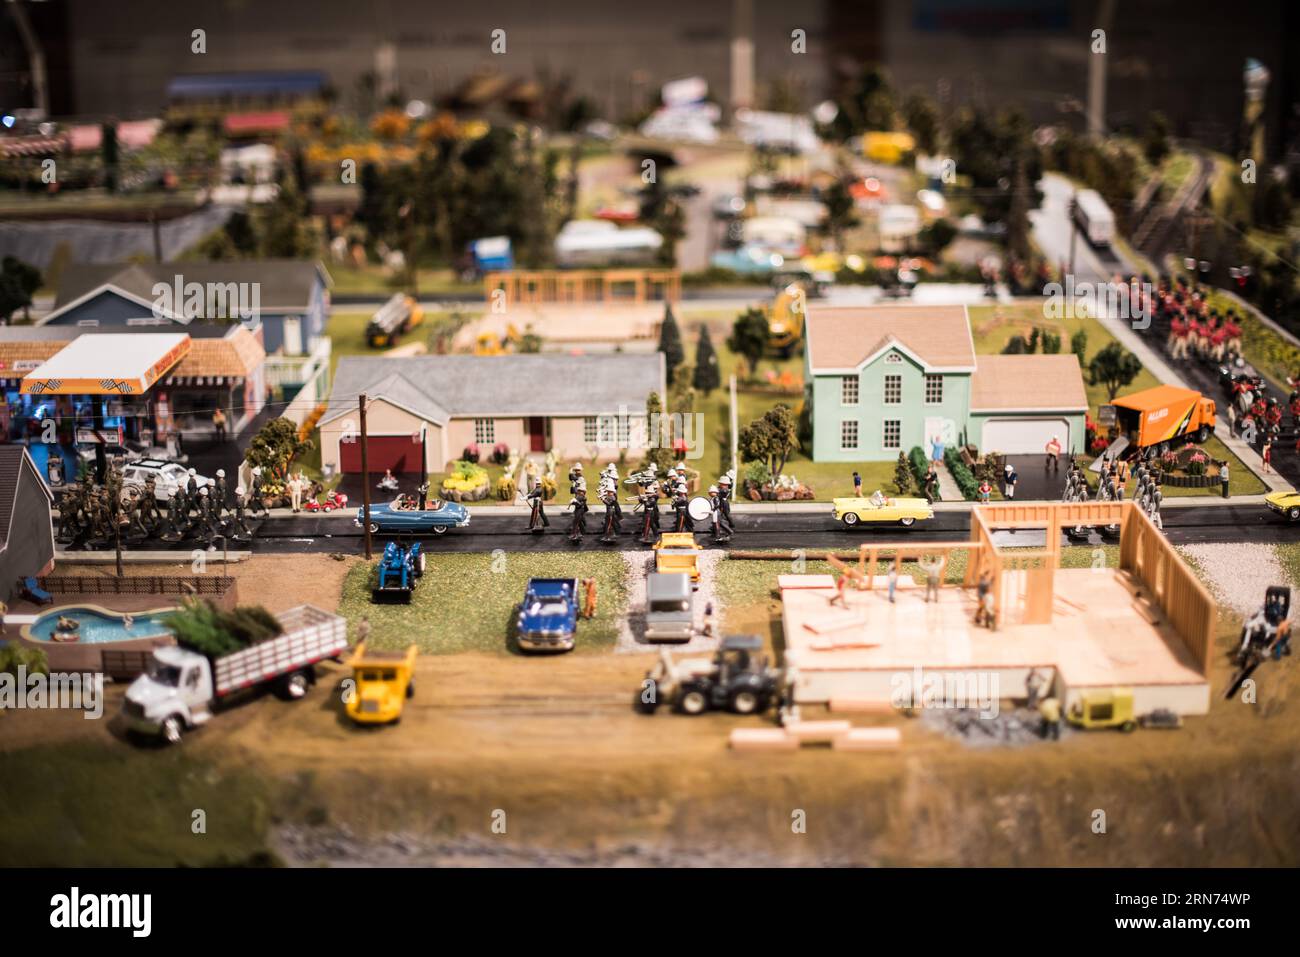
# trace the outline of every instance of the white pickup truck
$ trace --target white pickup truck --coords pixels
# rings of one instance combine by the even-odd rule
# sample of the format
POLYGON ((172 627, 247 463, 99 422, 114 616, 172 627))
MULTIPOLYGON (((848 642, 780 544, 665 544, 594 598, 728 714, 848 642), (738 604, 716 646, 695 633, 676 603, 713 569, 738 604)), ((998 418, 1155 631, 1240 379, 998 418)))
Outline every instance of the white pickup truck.
POLYGON ((299 606, 277 616, 284 630, 280 636, 214 659, 178 645, 155 648, 147 671, 129 685, 122 708, 129 730, 162 738, 169 743, 178 743, 185 730, 207 723, 219 706, 243 691, 274 683, 282 696, 290 700, 301 699, 315 680, 314 664, 329 657, 336 660, 348 649, 345 619, 310 605, 299 606))

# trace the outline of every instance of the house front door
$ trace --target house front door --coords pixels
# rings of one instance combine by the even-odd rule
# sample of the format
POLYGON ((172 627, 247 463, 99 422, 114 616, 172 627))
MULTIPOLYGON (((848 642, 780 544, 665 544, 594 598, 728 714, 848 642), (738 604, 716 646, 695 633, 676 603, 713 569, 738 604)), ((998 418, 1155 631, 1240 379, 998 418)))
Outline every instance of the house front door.
POLYGON ((530 446, 530 451, 537 452, 545 452, 547 448, 547 421, 545 417, 529 417, 528 422, 528 430, 530 446))

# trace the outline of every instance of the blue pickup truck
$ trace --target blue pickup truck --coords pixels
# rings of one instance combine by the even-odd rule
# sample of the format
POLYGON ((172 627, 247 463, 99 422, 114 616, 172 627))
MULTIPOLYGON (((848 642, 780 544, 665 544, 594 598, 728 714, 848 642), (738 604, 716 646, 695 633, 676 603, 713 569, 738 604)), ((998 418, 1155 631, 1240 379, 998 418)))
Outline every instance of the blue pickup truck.
POLYGON ((574 648, 579 608, 576 578, 531 578, 519 608, 516 633, 519 647, 525 650, 548 651, 568 651, 574 648))

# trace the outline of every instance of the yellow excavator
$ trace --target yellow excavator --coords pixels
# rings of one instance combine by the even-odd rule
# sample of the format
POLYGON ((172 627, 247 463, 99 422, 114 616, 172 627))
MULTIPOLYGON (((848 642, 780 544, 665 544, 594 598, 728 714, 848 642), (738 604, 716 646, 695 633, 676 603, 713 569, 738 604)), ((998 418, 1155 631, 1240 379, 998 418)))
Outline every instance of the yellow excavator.
POLYGON ((507 326, 505 332, 499 335, 491 331, 481 332, 477 337, 474 351, 474 355, 487 356, 501 355, 511 352, 517 351, 522 337, 516 326, 512 323, 507 326))

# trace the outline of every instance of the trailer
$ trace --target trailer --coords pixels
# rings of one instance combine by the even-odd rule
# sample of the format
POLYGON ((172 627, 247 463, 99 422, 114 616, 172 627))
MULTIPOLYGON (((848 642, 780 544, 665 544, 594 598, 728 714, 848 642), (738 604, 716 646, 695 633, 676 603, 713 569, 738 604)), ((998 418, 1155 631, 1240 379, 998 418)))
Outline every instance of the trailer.
POLYGON ((277 616, 283 630, 279 636, 215 658, 179 645, 155 648, 147 671, 130 684, 123 703, 123 715, 129 730, 177 744, 186 730, 205 724, 225 704, 234 701, 241 693, 272 684, 285 700, 300 700, 315 681, 315 664, 326 659, 338 660, 348 648, 345 619, 310 605, 301 605, 277 616))
POLYGON ((1114 215, 1100 195, 1094 190, 1080 190, 1074 198, 1073 214, 1076 222, 1091 244, 1095 246, 1109 246, 1115 237, 1116 228, 1114 215))
POLYGON ((1214 401, 1193 390, 1167 385, 1163 385, 1115 399, 1112 404, 1118 436, 1111 448, 1149 457, 1169 451, 1172 443, 1180 440, 1204 443, 1213 433, 1215 427, 1216 405, 1214 401))

